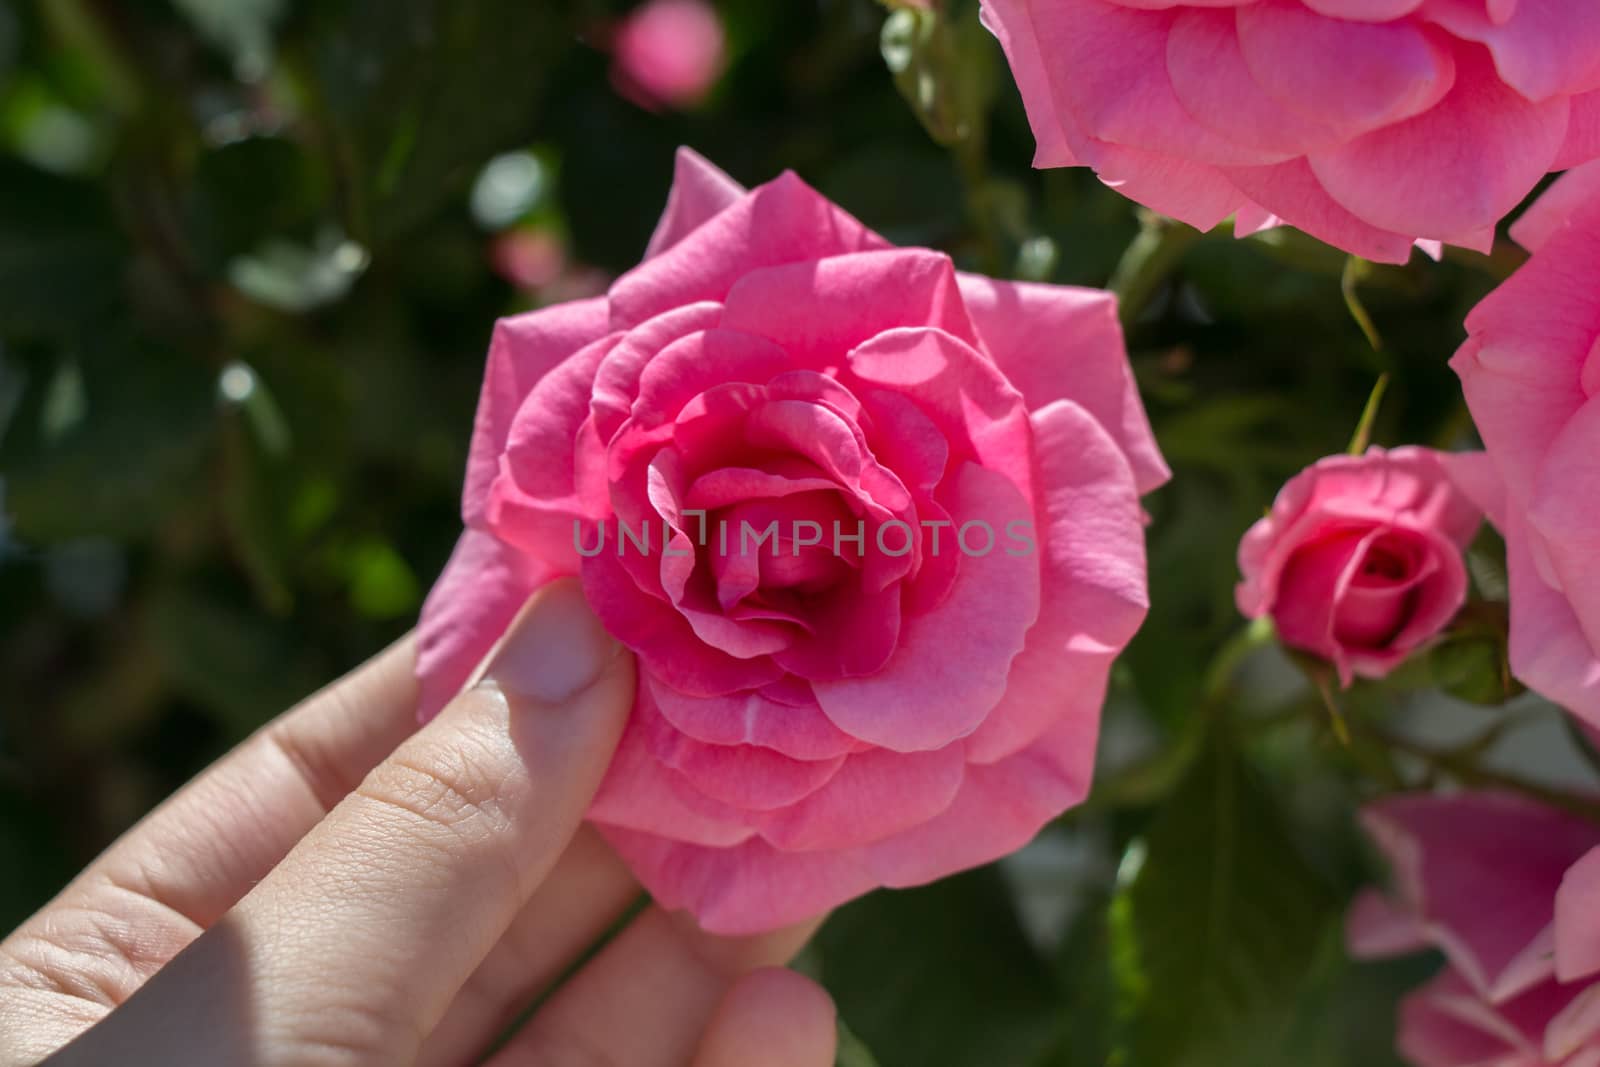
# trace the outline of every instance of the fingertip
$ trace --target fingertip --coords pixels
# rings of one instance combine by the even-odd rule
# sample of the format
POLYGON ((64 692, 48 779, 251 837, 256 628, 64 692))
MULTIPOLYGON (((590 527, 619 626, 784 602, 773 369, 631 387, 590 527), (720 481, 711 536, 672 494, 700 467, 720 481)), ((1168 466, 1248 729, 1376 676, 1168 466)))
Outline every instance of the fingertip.
POLYGON ((749 1067, 755 1063, 766 1067, 832 1067, 837 1050, 837 1011, 829 994, 819 984, 789 969, 773 967, 753 971, 740 978, 725 995, 714 1013, 694 1063, 695 1067, 749 1067))
POLYGON ((545 705, 560 706, 617 673, 618 662, 626 663, 620 643, 611 636, 589 606, 580 582, 567 578, 553 581, 536 592, 513 620, 491 658, 486 674, 504 689, 545 705))

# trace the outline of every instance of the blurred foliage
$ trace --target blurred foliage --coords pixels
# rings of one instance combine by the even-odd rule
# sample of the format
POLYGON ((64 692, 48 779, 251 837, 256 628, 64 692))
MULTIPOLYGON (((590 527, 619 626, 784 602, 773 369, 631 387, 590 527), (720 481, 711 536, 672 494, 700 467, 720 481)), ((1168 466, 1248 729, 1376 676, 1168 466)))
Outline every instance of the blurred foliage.
MULTIPOLYGON (((1462 444, 1469 427, 1447 362, 1466 314, 1504 267, 1480 256, 1351 270, 1339 254, 1284 230, 1241 241, 1150 220, 1083 171, 1032 172, 1032 135, 995 43, 976 28, 968 0, 944 23, 859 0, 722 0, 731 65, 709 101, 689 113, 645 112, 612 90, 603 43, 625 0, 16 0, 0 5, 0 871, 0 926, 10 928, 141 813, 270 716, 403 633, 458 534, 458 491, 484 349, 497 315, 591 292, 636 261, 668 191, 674 146, 686 142, 751 184, 791 167, 894 241, 939 246, 974 270, 1121 290, 1136 371, 1176 481, 1149 501, 1153 614, 1116 676, 1097 796, 1045 837, 1093 841, 1112 861, 1086 888, 1066 876, 1020 892, 1008 869, 989 868, 922 889, 876 894, 837 914, 820 938, 820 968, 848 1023, 847 1061, 897 1067, 1282 1064, 1383 1067, 1394 999, 1416 968, 1354 968, 1338 951, 1339 910, 1370 871, 1349 816, 1386 754, 1334 745, 1325 707, 1297 688, 1283 707, 1217 679, 1213 662, 1241 627, 1231 597, 1237 539, 1290 473, 1349 442, 1377 376, 1391 382, 1371 432, 1376 443, 1462 444), (1119 762, 1111 739, 1131 737, 1135 752, 1119 762), (1024 920, 1042 905, 1058 926, 1024 920)), ((1435 659, 1437 683, 1489 704, 1503 701, 1503 623, 1485 603, 1435 659)), ((1351 714, 1381 717, 1398 696, 1346 696, 1351 714)), ((1481 590, 1498 566, 1493 545, 1473 556, 1481 590)))

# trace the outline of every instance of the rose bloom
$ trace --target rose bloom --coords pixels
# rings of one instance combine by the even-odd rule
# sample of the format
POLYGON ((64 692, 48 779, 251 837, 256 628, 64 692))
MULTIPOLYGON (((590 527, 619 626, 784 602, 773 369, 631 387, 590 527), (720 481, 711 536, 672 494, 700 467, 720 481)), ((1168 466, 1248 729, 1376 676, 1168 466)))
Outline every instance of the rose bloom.
POLYGON ((589 816, 663 906, 690 908, 708 930, 754 932, 818 913, 877 886, 918 884, 1012 851, 1087 792, 1109 667, 1147 613, 1141 494, 1168 478, 1132 380, 1112 297, 1099 291, 996 281, 956 272, 942 253, 892 247, 789 173, 750 192, 685 150, 665 214, 639 267, 618 279, 605 296, 504 320, 494 334, 467 470, 463 510, 468 529, 423 611, 417 667, 427 716, 460 688, 531 591, 558 576, 578 573, 601 622, 639 657, 638 702, 589 816), (774 542, 741 545, 740 532, 777 523, 774 542))
POLYGON ((1239 610, 1249 618, 1271 615, 1283 643, 1332 661, 1344 686, 1356 675, 1381 678, 1446 626, 1464 603, 1468 581, 1461 553, 1482 522, 1479 511, 1453 484, 1436 452, 1412 446, 1386 451, 1373 446, 1364 456, 1331 456, 1319 461, 1284 485, 1268 514, 1247 532, 1238 551, 1243 580, 1235 590, 1239 610))
POLYGON ((1600 20, 1588 0, 983 0, 983 17, 1005 48, 1038 142, 1036 166, 1091 166, 1103 181, 1142 204, 1204 230, 1235 214, 1238 234, 1252 233, 1281 221, 1368 259, 1402 263, 1418 237, 1487 250, 1497 225, 1547 174, 1600 157, 1600 20))
POLYGON ((1487 450, 1487 461, 1462 463, 1456 478, 1480 500, 1507 542, 1510 595, 1510 662, 1513 673, 1533 690, 1568 708, 1591 726, 1600 726, 1600 535, 1600 382, 1600 202, 1589 191, 1600 191, 1600 174, 1590 168, 1565 176, 1517 227, 1518 237, 1537 248, 1530 261, 1467 316, 1468 339, 1451 363, 1462 379, 1466 400, 1487 450))
POLYGON ((1445 953, 1447 968, 1401 1004, 1399 1046, 1402 1055, 1418 1067, 1598 1067, 1600 1056, 1600 826, 1512 794, 1485 792, 1450 795, 1409 795, 1390 797, 1367 808, 1362 821, 1392 866, 1393 894, 1365 893, 1355 902, 1346 928, 1351 954, 1360 957, 1384 957, 1430 947, 1445 953))
POLYGON ((661 107, 688 108, 702 102, 721 75, 726 62, 724 29, 716 10, 705 0, 648 0, 622 22, 613 41, 612 81, 620 93, 650 110, 661 107))

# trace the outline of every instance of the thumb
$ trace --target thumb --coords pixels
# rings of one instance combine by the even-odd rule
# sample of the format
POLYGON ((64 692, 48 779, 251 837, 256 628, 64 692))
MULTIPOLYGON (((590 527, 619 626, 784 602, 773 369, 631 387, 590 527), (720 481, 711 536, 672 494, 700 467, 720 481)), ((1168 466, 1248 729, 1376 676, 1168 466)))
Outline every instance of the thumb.
MULTIPOLYGON (((229 1054, 212 1062, 408 1063, 455 995, 556 862, 577 829, 611 759, 634 696, 633 664, 589 610, 577 581, 564 580, 540 591, 511 626, 481 680, 389 756, 234 909, 127 1003, 150 997, 225 1032, 240 990, 225 990, 218 974, 248 981, 249 1025, 214 1047, 229 1054), (250 1033, 255 1056, 239 1056, 238 1033, 250 1033)), ((194 1062, 195 1032, 181 1035, 186 1053, 167 1062, 194 1062)))
POLYGON ((813 981, 791 970, 775 967, 750 972, 735 983, 720 1003, 707 1028, 694 1061, 694 1067, 748 1067, 754 1063, 767 1067, 833 1067, 837 1046, 836 1011, 829 995, 813 981))

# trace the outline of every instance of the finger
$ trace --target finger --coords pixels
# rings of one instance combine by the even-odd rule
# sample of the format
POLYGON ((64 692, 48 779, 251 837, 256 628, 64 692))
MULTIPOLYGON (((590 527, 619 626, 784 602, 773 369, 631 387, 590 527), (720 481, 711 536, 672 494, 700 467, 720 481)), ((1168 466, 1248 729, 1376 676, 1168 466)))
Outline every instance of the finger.
POLYGON ((752 970, 787 963, 815 930, 817 921, 756 937, 729 939, 705 934, 684 920, 649 907, 547 1002, 489 1063, 487 1067, 525 1067, 571 1063, 615 1063, 638 1067, 679 1067, 690 1060, 699 1039, 722 998, 739 978, 752 970))
POLYGON ((462 983, 475 969, 568 845, 605 770, 633 698, 633 666, 590 613, 575 581, 543 589, 513 624, 484 681, 464 694, 372 771, 240 904, 87 1037, 100 1039, 95 1052, 134 1044, 171 1050, 174 1064, 202 1049, 212 1062, 392 1064, 410 1062, 462 983), (199 1022, 178 1036, 167 1026, 174 1010, 199 1022))
POLYGON ((418 1067, 442 1067, 475 1061, 532 1003, 622 916, 642 891, 625 866, 592 827, 581 828, 556 866, 462 988, 424 1044, 417 1060, 418 1067))
POLYGON ((692 1065, 698 1067, 833 1067, 837 1042, 836 1010, 830 997, 817 983, 786 968, 767 968, 750 973, 737 981, 714 1012, 692 1065))
POLYGON ((115 876, 125 869, 132 878, 145 878, 152 895, 206 928, 227 911, 386 756, 415 729, 417 686, 413 673, 414 643, 409 635, 363 666, 262 728, 130 832, 107 854, 101 875, 115 876))
POLYGON ((412 673, 413 645, 409 636, 256 733, 145 818, 92 863, 49 904, 0 944, 0 1023, 30 1017, 31 1031, 59 1046, 121 1002, 265 876, 312 826, 414 727, 416 688, 412 673))

